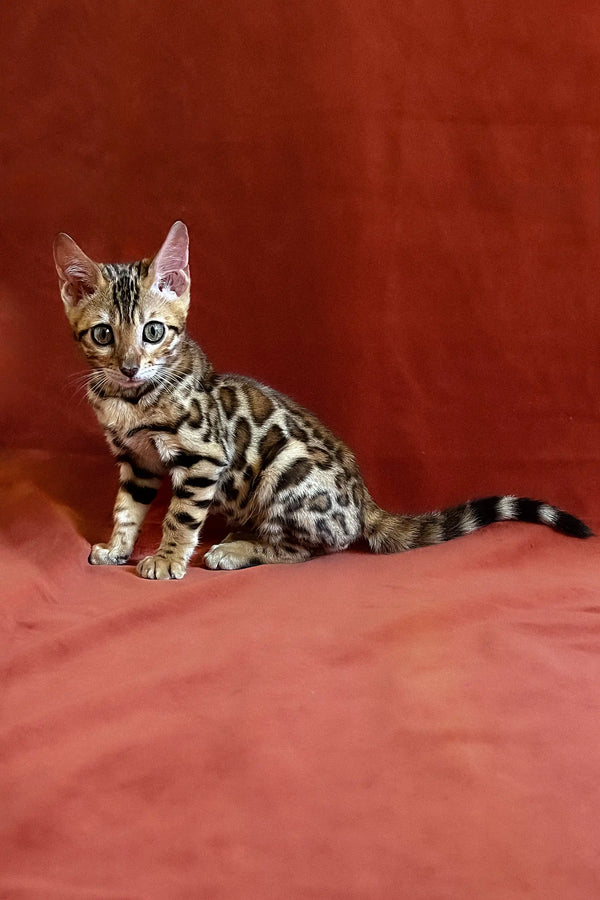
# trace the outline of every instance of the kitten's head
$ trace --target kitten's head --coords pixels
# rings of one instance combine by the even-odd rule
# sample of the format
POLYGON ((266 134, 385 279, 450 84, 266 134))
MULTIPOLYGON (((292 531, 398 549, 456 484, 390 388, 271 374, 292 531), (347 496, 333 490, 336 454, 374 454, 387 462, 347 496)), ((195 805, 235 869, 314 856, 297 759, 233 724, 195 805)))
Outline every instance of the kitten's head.
POLYGON ((130 264, 98 264, 91 260, 68 235, 61 232, 54 241, 54 257, 67 318, 92 368, 101 371, 106 383, 127 391, 136 390, 150 381, 159 382, 162 374, 172 367, 185 326, 189 303, 188 232, 183 222, 177 221, 171 228, 159 251, 153 258, 130 264))

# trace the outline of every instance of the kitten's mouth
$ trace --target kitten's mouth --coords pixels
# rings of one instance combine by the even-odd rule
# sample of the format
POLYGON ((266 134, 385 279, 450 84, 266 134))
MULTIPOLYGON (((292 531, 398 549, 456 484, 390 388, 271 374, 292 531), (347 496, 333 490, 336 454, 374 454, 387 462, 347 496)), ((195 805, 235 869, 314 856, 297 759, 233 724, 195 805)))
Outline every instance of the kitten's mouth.
POLYGON ((136 375, 132 377, 125 376, 125 375, 118 374, 113 376, 113 380, 117 386, 123 389, 135 389, 146 383, 147 379, 145 376, 136 375))

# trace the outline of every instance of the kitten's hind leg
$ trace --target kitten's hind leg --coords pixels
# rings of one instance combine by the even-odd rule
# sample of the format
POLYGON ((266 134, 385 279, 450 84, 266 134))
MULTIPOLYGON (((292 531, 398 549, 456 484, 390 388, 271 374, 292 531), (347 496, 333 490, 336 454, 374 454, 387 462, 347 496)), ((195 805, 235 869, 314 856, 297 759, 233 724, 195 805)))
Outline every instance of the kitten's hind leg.
POLYGON ((205 565, 211 569, 221 569, 234 570, 264 564, 301 562, 310 558, 313 554, 309 548, 287 543, 277 546, 255 539, 249 540, 239 540, 237 535, 230 535, 221 543, 213 546, 204 556, 205 565))

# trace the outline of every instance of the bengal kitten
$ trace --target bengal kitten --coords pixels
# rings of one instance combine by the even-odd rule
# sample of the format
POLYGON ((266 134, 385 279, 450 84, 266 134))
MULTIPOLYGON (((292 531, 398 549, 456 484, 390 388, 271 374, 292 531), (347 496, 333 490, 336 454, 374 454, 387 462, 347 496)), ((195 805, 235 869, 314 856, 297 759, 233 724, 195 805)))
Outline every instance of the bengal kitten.
POLYGON ((563 533, 584 539, 592 533, 582 521, 546 503, 510 496, 482 498, 444 511, 412 516, 387 513, 373 501, 362 479, 353 453, 308 411, 276 391, 242 375, 217 375, 201 348, 185 333, 190 297, 187 228, 176 221, 155 257, 130 264, 96 264, 67 235, 58 234, 53 249, 67 318, 92 368, 87 394, 120 466, 120 485, 114 508, 114 529, 108 542, 92 546, 89 563, 111 565, 127 563, 147 510, 166 474, 172 479, 173 495, 164 521, 162 540, 156 553, 141 560, 136 571, 147 579, 183 578, 208 512, 218 510, 240 529, 206 552, 204 562, 210 569, 237 569, 264 563, 294 563, 327 552, 343 550, 363 537, 373 552, 389 553, 440 543, 501 520, 543 523, 563 533))

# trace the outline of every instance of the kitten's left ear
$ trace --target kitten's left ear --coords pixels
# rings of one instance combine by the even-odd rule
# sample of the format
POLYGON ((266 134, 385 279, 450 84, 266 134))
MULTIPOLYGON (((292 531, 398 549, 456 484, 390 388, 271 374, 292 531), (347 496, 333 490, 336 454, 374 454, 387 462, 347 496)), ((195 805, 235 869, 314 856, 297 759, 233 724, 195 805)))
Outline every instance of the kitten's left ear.
POLYGON ((160 249, 150 264, 148 275, 148 281, 151 287, 165 294, 173 293, 179 298, 188 291, 190 285, 189 262, 189 239, 186 225, 181 221, 177 221, 172 225, 166 238, 160 249))

